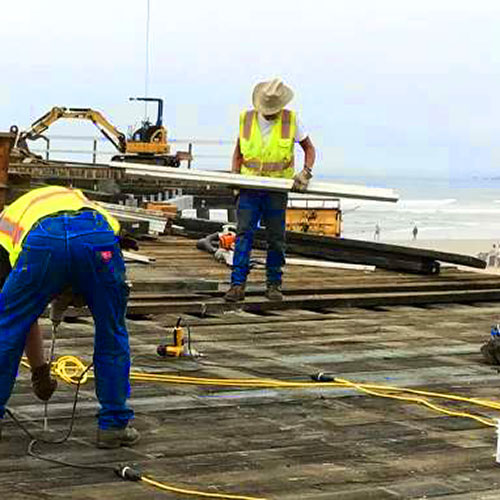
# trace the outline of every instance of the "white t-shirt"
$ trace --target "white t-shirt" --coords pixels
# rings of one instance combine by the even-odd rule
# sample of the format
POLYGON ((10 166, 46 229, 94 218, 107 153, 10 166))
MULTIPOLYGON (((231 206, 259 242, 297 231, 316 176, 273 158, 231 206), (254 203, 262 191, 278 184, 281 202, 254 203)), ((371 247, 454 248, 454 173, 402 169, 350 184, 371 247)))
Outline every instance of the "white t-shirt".
MULTIPOLYGON (((267 143, 273 126, 276 120, 267 121, 260 113, 257 113, 258 122, 260 129, 262 137, 264 143, 267 143)), ((305 139, 308 135, 304 129, 302 124, 296 114, 296 130, 294 138, 295 142, 300 142, 305 139)))

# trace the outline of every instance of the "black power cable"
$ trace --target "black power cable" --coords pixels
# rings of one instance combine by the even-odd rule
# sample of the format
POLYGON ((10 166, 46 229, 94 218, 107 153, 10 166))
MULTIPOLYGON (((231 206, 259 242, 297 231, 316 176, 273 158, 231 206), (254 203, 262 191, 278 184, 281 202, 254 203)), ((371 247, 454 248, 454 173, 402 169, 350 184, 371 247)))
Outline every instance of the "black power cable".
POLYGON ((81 464, 77 464, 57 459, 47 457, 35 451, 35 446, 40 443, 45 444, 52 444, 59 445, 64 443, 71 437, 74 427, 78 398, 82 380, 86 373, 92 368, 93 364, 90 364, 82 373, 79 377, 75 393, 69 427, 65 435, 59 439, 51 440, 36 438, 21 420, 8 408, 6 408, 6 412, 18 427, 29 437, 30 441, 27 450, 27 454, 32 457, 52 463, 81 469, 102 470, 110 470, 114 471, 115 467, 103 465, 95 466, 81 464))

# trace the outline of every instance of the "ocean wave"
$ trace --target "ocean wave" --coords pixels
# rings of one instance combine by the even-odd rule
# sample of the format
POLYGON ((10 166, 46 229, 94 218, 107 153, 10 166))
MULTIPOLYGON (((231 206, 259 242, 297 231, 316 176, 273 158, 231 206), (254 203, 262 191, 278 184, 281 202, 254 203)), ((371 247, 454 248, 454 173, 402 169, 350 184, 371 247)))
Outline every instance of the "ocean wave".
POLYGON ((453 204, 457 202, 457 199, 453 198, 444 198, 442 199, 415 199, 401 200, 400 203, 409 206, 423 206, 421 205, 430 206, 444 206, 453 204))

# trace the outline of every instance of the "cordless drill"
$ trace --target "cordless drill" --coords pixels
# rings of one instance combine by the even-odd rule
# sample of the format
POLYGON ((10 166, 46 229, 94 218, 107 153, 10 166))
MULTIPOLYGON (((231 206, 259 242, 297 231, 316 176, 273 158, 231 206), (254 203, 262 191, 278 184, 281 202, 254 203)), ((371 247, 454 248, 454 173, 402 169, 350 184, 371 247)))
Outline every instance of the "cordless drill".
POLYGON ((157 350, 157 354, 162 357, 171 357, 192 356, 196 355, 191 348, 189 334, 188 337, 188 342, 186 343, 185 335, 184 330, 181 325, 182 318, 179 317, 175 326, 173 330, 173 344, 162 344, 158 345, 157 350))

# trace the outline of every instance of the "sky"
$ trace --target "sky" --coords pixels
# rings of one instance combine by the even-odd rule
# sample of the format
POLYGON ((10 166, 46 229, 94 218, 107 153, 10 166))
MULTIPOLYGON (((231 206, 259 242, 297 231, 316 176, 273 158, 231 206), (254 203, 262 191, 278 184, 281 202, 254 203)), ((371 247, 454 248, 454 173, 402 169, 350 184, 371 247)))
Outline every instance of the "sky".
MULTIPOLYGON (((296 109, 318 152, 316 171, 323 177, 373 176, 390 185, 393 178, 455 178, 474 175, 500 176, 500 2, 484 0, 334 0, 327 1, 264 0, 240 1, 150 0, 149 51, 146 47, 147 0, 87 0, 83 2, 52 0, 22 0, 11 2, 3 1, 1 27, 0 132, 15 123, 23 129, 53 106, 90 107, 102 111, 120 130, 139 123, 144 111, 143 106, 129 102, 128 97, 145 95, 146 53, 149 61, 149 95, 165 98, 165 122, 171 138, 234 140, 237 134, 239 110, 250 108, 252 88, 259 81, 280 77, 294 89, 295 97, 289 107, 296 109)), ((50 134, 96 135, 90 123, 56 123, 50 130, 50 134)), ((209 146, 221 168, 229 167, 231 146, 209 146)), ((203 168, 208 161, 201 156, 196 166, 203 168)))

